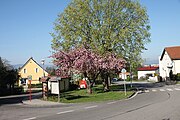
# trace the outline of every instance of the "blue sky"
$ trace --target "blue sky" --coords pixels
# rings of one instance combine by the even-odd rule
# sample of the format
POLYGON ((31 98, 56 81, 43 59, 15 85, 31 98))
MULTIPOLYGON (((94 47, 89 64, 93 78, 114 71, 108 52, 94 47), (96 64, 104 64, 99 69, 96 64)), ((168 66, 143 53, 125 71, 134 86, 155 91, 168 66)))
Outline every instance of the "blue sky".
POLYGON ((150 32, 151 34, 151 43, 147 44, 146 46, 148 50, 144 52, 142 56, 146 59, 148 63, 154 61, 158 61, 158 56, 160 56, 164 48, 164 47, 173 46, 180 46, 180 32, 179 34, 180 28, 180 0, 140 0, 143 5, 147 8, 147 12, 149 16, 151 28, 150 32))
MULTIPOLYGON (((24 64, 32 56, 39 64, 42 58, 46 60, 46 64, 50 64, 50 59, 47 57, 51 55, 51 40, 52 38, 49 33, 53 31, 53 23, 57 17, 58 13, 62 13, 64 9, 70 2, 70 0, 0 0, 0 55, 1 57, 10 61, 10 64, 24 64)), ((175 46, 180 45, 180 32, 179 34, 180 28, 180 0, 140 0, 141 4, 147 8, 147 12, 149 16, 151 28, 150 33, 151 31, 151 42, 145 46, 149 49, 143 52, 142 56, 146 61, 148 63, 158 60, 158 56, 162 54, 161 53, 164 47, 171 46, 175 46)))

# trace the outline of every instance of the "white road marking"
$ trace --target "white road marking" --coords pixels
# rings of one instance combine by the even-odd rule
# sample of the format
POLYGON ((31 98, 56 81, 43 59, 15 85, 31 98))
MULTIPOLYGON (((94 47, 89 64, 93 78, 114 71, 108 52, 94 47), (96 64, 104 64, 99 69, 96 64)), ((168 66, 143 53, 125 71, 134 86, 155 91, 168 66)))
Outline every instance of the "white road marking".
POLYGON ((149 90, 145 90, 145 92, 151 92, 149 90))
POLYGON ((98 107, 96 104, 95 106, 91 106, 85 107, 85 109, 89 109, 93 108, 98 107))
POLYGON ((115 101, 113 102, 106 103, 109 104, 113 104, 117 102, 115 101))
POLYGON ((163 89, 158 89, 161 91, 166 91, 163 89))
POLYGON ((154 92, 158 91, 156 89, 152 89, 153 93, 154 92))
POLYGON ((63 114, 67 113, 74 112, 74 110, 68 110, 70 111, 65 111, 57 113, 58 114, 63 114))
POLYGON ((169 91, 174 91, 172 89, 168 88, 166 89, 169 91))
POLYGON ((179 91, 180 89, 180 88, 176 88, 174 89, 179 91))
POLYGON ((38 118, 36 117, 30 117, 32 118, 22 119, 25 120, 32 120, 38 118))

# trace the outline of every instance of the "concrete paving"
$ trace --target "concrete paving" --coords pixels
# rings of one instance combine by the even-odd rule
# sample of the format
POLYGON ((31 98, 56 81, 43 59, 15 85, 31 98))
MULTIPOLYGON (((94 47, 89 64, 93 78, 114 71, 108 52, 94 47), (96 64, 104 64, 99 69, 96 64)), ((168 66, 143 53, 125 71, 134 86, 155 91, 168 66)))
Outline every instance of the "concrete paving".
POLYGON ((49 101, 47 101, 39 99, 33 99, 31 100, 23 100, 22 103, 23 105, 30 106, 38 106, 36 107, 41 106, 60 106, 67 105, 65 103, 61 103, 49 101))

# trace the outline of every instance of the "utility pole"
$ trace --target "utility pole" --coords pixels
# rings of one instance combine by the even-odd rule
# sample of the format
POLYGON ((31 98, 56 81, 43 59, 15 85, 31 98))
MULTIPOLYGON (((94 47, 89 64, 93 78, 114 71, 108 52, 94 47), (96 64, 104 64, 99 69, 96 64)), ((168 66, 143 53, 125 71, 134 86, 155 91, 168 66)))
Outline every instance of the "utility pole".
POLYGON ((124 91, 126 97, 126 85, 125 81, 126 77, 126 69, 123 68, 121 71, 124 81, 124 91))
POLYGON ((43 66, 43 77, 45 77, 44 67, 45 59, 42 59, 41 62, 43 66))

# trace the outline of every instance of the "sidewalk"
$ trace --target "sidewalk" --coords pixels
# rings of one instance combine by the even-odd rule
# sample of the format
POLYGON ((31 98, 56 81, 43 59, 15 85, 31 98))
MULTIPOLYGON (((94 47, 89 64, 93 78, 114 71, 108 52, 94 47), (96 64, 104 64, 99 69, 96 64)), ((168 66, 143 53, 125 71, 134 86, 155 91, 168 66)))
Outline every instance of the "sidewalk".
POLYGON ((30 102, 29 98, 29 94, 13 95, 5 96, 1 96, 0 99, 0 105, 8 104, 12 104, 21 105, 32 107, 46 107, 50 106, 48 107, 63 106, 68 106, 72 104, 61 103, 48 101, 42 100, 41 101, 42 96, 42 92, 37 92, 39 93, 32 93, 32 98, 30 102))
POLYGON ((48 106, 64 106, 68 104, 62 103, 54 102, 42 100, 40 99, 32 99, 31 101, 29 100, 23 100, 22 103, 23 105, 30 106, 42 107, 43 105, 43 107, 48 106))

